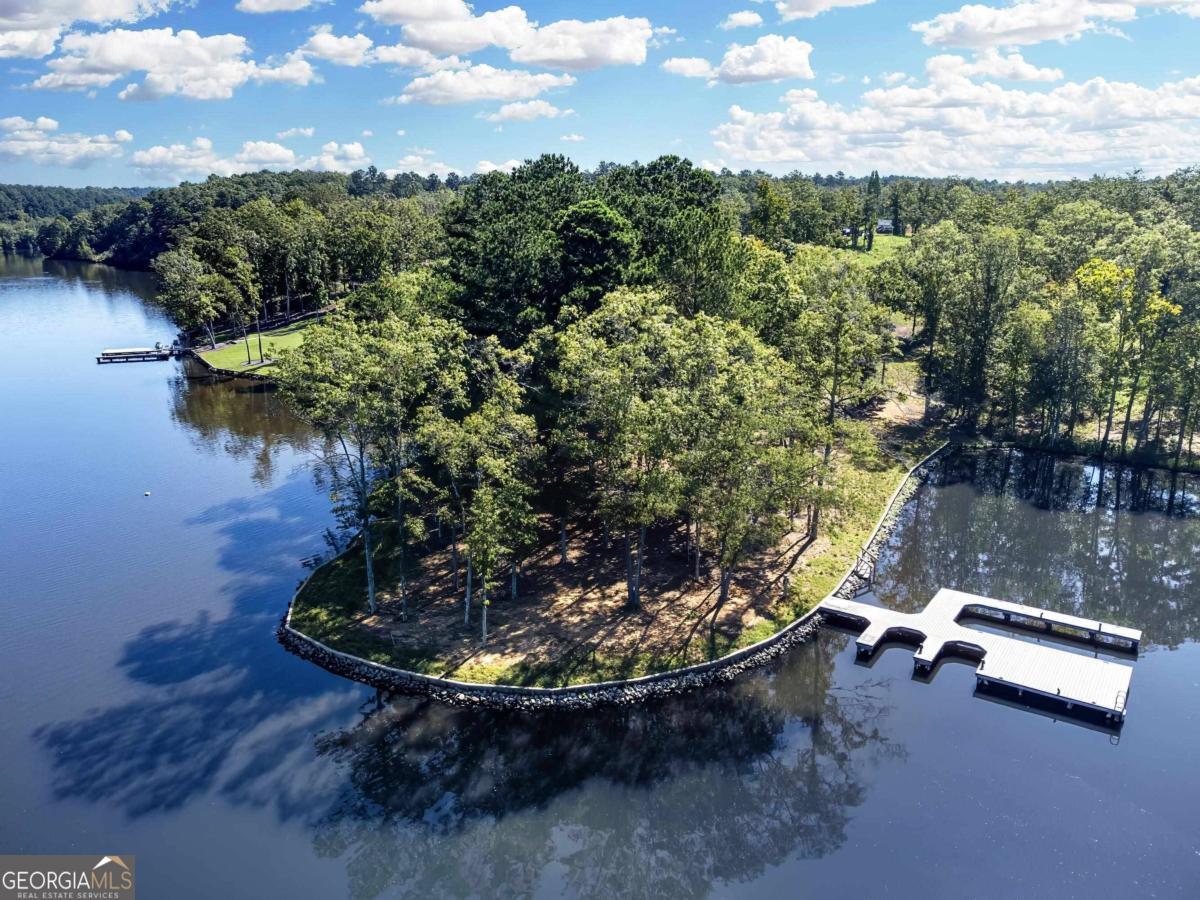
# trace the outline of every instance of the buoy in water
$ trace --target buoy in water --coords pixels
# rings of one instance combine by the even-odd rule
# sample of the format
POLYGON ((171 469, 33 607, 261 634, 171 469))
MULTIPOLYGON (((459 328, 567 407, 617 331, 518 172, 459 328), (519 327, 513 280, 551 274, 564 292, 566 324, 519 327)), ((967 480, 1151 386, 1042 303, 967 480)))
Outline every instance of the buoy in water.
POLYGON ((143 495, 147 497, 151 496, 151 492, 149 491, 145 491, 143 495))

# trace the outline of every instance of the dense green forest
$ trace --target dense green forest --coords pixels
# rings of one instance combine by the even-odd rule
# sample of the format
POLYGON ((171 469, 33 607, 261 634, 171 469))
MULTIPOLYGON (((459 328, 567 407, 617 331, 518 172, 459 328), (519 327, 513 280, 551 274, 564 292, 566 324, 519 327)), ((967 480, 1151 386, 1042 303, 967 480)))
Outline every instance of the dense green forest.
POLYGON ((151 188, 104 188, 96 187, 74 188, 0 184, 0 221, 9 222, 25 219, 41 219, 61 216, 69 218, 79 213, 101 205, 120 204, 141 197, 150 192, 151 188))
POLYGON ((118 207, 149 192, 150 188, 102 188, 96 187, 74 188, 0 184, 0 252, 34 255, 40 252, 37 238, 41 229, 48 221, 58 218, 71 219, 82 213, 104 206, 118 207))
POLYGON ((515 575, 546 517, 596 516, 624 549, 630 606, 638 606, 647 529, 677 522, 697 559, 712 563, 723 599, 745 555, 803 521, 814 535, 847 503, 835 461, 868 441, 862 416, 885 387, 885 366, 901 352, 920 362, 926 418, 952 419, 963 428, 1178 466, 1191 456, 1200 365, 1200 172, 1030 186, 968 180, 707 173, 676 157, 583 172, 562 156, 544 156, 515 170, 462 179, 287 173, 215 178, 41 222, 34 238, 41 253, 152 267, 162 276, 162 301, 181 324, 207 336, 304 310, 334 309, 276 368, 283 395, 328 438, 325 462, 340 514, 362 534, 369 580, 373 522, 389 519, 404 549, 444 525, 465 557, 467 615, 473 591, 485 601, 503 570, 515 575), (882 221, 909 238, 888 255, 872 251, 882 221))

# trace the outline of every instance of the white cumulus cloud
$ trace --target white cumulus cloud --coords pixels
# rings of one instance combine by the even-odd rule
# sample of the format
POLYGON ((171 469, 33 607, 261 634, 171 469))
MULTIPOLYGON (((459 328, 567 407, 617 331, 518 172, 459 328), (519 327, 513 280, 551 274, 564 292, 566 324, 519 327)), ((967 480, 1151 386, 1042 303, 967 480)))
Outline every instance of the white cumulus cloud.
POLYGON ((541 27, 512 49, 510 56, 515 62, 572 70, 586 70, 610 65, 641 64, 646 60, 647 46, 654 33, 648 19, 620 16, 596 21, 563 20, 541 27))
POLYGON ((469 18, 471 14, 470 7, 462 0, 370 0, 357 8, 380 23, 391 25, 401 25, 419 22, 469 18))
POLYGON ((304 161, 303 168, 321 171, 348 172, 370 166, 371 160, 360 141, 340 144, 336 142, 328 142, 322 146, 319 154, 304 161))
POLYGON ((861 105, 846 107, 823 100, 815 90, 793 90, 784 95, 781 109, 759 113, 734 105, 727 120, 713 132, 717 150, 732 159, 760 164, 866 172, 885 163, 895 170, 927 175, 969 174, 997 178, 1066 178, 1099 172, 1120 173, 1139 167, 1160 174, 1193 163, 1200 155, 1200 122, 1194 114, 1200 99, 1200 76, 1151 87, 1097 78, 1037 90, 1010 88, 962 73, 972 65, 964 60, 958 68, 934 64, 928 85, 880 88, 863 93, 861 105))
POLYGON ((43 165, 67 166, 81 168, 100 160, 123 156, 123 145, 132 140, 132 135, 124 129, 118 129, 112 134, 87 135, 78 133, 59 133, 59 121, 43 116, 30 120, 17 115, 0 119, 0 159, 18 162, 23 161, 43 165))
POLYGON ((667 72, 685 77, 698 78, 714 78, 715 69, 712 64, 706 59, 698 57, 673 57, 664 61, 661 67, 667 72))
POLYGON ((384 170, 386 175, 392 176, 402 173, 415 172, 422 175, 434 175, 445 176, 451 172, 452 168, 444 163, 433 159, 434 150, 425 148, 412 148, 411 152, 397 160, 396 166, 384 170))
POLYGON ((1046 41, 1064 41, 1076 39, 1089 32, 1112 31, 1116 24, 1137 20, 1140 10, 1163 10, 1184 12, 1194 16, 1200 14, 1199 0, 1018 0, 1005 6, 970 4, 913 25, 913 30, 921 34, 925 44, 977 48, 1034 44, 1046 41))
POLYGON ((372 39, 362 34, 339 36, 332 33, 332 25, 321 25, 299 50, 304 54, 345 66, 361 66, 371 61, 372 39))
POLYGON ((239 0, 235 7, 240 11, 248 13, 262 13, 296 11, 309 8, 321 0, 239 0))
POLYGON ((857 7, 871 4, 875 0, 779 0, 775 4, 776 9, 784 21, 789 21, 805 18, 811 18, 836 8, 857 7))
POLYGON ((487 159, 479 161, 476 165, 475 171, 480 174, 487 174, 493 172, 501 172, 510 173, 515 169, 522 165, 522 161, 515 159, 511 159, 501 163, 495 163, 487 159))
POLYGON ((371 0, 358 8, 381 24, 401 26, 405 45, 438 54, 465 54, 491 47, 506 49, 513 62, 572 70, 587 70, 609 65, 640 64, 645 61, 648 47, 660 35, 672 32, 668 29, 655 29, 645 17, 616 16, 599 20, 564 19, 541 25, 531 20, 523 7, 511 5, 477 14, 462 0, 371 0))
POLYGON ((742 27, 753 27, 763 24, 763 18, 759 13, 748 10, 735 12, 730 14, 720 23, 719 27, 723 30, 730 30, 742 27))
POLYGON ((0 0, 0 57, 40 57, 50 54, 63 31, 74 23, 104 24, 136 22, 164 11, 170 7, 175 0, 0 0))
POLYGON ((395 101, 402 103, 422 103, 440 105, 492 100, 499 101, 530 99, 556 87, 566 87, 575 83, 574 76, 503 69, 481 64, 460 69, 439 71, 413 79, 395 101))
POLYGON ((32 87, 39 89, 72 90, 89 90, 106 87, 135 72, 145 72, 143 82, 128 84, 120 93, 121 99, 150 99, 175 94, 197 99, 228 99, 236 89, 250 80, 307 84, 315 79, 315 72, 305 59, 294 53, 277 65, 262 65, 249 58, 249 44, 243 36, 232 34, 204 36, 190 30, 175 31, 169 28, 132 30, 118 29, 93 34, 73 33, 61 41, 61 54, 47 62, 48 72, 34 81, 32 87))
POLYGON ((276 137, 280 139, 286 139, 296 137, 312 137, 315 133, 315 129, 310 126, 305 127, 294 127, 277 133, 276 137))
POLYGON ((810 62, 812 45, 796 38, 770 34, 761 37, 752 45, 731 44, 720 64, 714 66, 703 58, 691 57, 667 59, 662 65, 663 69, 674 74, 735 84, 769 81, 797 78, 810 79, 814 77, 810 62))
MULTIPOLYGON (((376 47, 373 53, 373 60, 380 63, 394 65, 404 68, 435 68, 440 67, 438 58, 432 53, 424 49, 397 44, 376 47)), ((447 58, 456 62, 453 58, 447 58)))
POLYGON ((46 56, 52 52, 62 29, 55 28, 0 31, 0 58, 23 57, 36 58, 46 56))
POLYGON ((187 144, 156 145, 132 154, 132 163, 143 175, 153 180, 171 182, 190 178, 204 178, 211 174, 228 175, 264 170, 289 170, 297 168, 321 171, 349 172, 369 165, 371 160, 360 142, 326 142, 318 154, 308 157, 300 157, 291 149, 274 141, 245 141, 237 152, 226 156, 218 152, 209 138, 199 137, 187 144))
POLYGON ((237 153, 225 158, 217 153, 210 138, 198 137, 189 144, 158 145, 133 153, 132 164, 145 176, 157 181, 178 181, 190 177, 206 177, 210 174, 229 175, 266 169, 284 170, 297 167, 299 162, 294 152, 281 144, 265 141, 245 141, 237 153))
POLYGON ((544 100, 531 100, 514 102, 503 105, 495 113, 487 114, 481 114, 480 117, 492 122, 515 121, 530 121, 541 118, 558 118, 571 115, 575 112, 571 109, 562 109, 544 100))
POLYGON ((321 25, 316 28, 306 43, 294 52, 293 56, 322 59, 341 66, 358 67, 377 64, 394 65, 403 68, 418 68, 428 71, 462 68, 470 64, 455 56, 439 57, 428 49, 404 44, 376 45, 372 39, 365 34, 335 35, 330 25, 321 25))
POLYGON ((926 71, 931 79, 940 80, 955 77, 983 77, 1014 81, 1037 82, 1049 82, 1061 80, 1063 76, 1062 70, 1050 67, 1039 67, 1029 62, 1019 53, 1002 54, 993 47, 976 54, 973 61, 968 62, 965 58, 955 55, 941 55, 930 58, 925 65, 926 71))
POLYGON ((509 6, 477 16, 459 17, 415 21, 404 26, 403 33, 406 43, 437 53, 461 54, 483 49, 490 46, 512 48, 531 38, 536 30, 523 9, 516 6, 509 6))

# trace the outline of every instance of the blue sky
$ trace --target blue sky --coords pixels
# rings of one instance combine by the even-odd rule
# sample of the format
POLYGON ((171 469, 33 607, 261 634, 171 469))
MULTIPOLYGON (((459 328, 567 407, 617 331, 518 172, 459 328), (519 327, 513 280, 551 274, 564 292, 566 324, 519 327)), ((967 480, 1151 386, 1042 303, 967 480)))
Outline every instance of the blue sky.
POLYGON ((1122 173, 1137 167, 1154 174, 1200 162, 1200 68, 1194 56, 1200 32, 1200 0, 997 0, 965 4, 951 0, 804 0, 701 2, 614 0, 467 4, 462 0, 5 0, 0 3, 0 181, 66 184, 163 184, 261 168, 384 169, 471 173, 547 152, 565 152, 583 166, 677 153, 714 168, 966 175, 1033 179, 1122 173))

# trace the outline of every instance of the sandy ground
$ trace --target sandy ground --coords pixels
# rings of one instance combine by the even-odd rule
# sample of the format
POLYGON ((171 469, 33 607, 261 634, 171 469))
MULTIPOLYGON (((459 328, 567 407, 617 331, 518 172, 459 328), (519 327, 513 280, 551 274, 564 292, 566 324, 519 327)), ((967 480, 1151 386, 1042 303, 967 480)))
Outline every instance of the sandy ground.
POLYGON ((791 532, 777 548, 760 552, 746 561, 731 589, 729 601, 718 611, 718 573, 703 566, 697 581, 682 528, 648 531, 642 576, 642 604, 639 610, 628 609, 622 539, 606 542, 601 528, 589 526, 569 533, 567 561, 562 562, 557 532, 547 520, 540 547, 523 563, 515 601, 512 597, 508 570, 490 592, 488 644, 480 649, 480 609, 476 598, 469 628, 463 627, 463 570, 458 591, 454 590, 451 551, 442 546, 423 555, 419 576, 413 581, 409 617, 403 621, 398 598, 384 591, 379 615, 364 620, 361 626, 403 646, 448 648, 454 668, 467 663, 506 666, 527 658, 556 659, 596 653, 617 657, 648 656, 678 663, 706 658, 705 643, 717 634, 734 635, 770 615, 772 605, 783 595, 783 578, 800 566, 805 555, 820 551, 824 541, 807 542, 803 533, 791 532))

